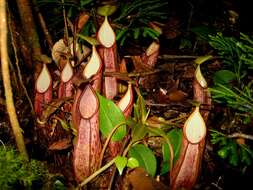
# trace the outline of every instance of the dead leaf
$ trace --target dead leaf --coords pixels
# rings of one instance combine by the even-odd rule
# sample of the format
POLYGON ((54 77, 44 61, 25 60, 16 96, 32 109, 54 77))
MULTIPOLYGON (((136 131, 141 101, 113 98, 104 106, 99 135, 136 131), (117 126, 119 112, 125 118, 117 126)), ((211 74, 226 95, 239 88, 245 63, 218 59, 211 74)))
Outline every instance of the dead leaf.
POLYGON ((164 126, 165 120, 165 119, 161 117, 152 116, 148 118, 147 123, 151 125, 152 127, 156 127, 160 128, 164 126))
POLYGON ((66 138, 62 139, 58 141, 53 143, 54 144, 49 145, 49 148, 47 149, 55 151, 56 150, 64 150, 72 146, 71 141, 71 139, 69 138, 66 138))
POLYGON ((131 56, 131 58, 133 62, 134 68, 136 72, 141 71, 145 71, 150 70, 150 68, 146 68, 142 63, 142 59, 141 56, 137 55, 138 56, 131 56))
POLYGON ((165 190, 170 189, 162 183, 157 181, 146 172, 144 168, 139 167, 132 170, 127 174, 127 178, 132 186, 133 188, 133 190, 165 190))
POLYGON ((119 66, 119 71, 122 73, 127 73, 127 66, 126 59, 123 58, 120 63, 119 66))
POLYGON ((90 17, 86 12, 82 12, 79 16, 77 24, 77 31, 78 33, 81 32, 81 31, 84 27, 85 25, 88 21, 90 17))
POLYGON ((46 123, 51 115, 56 112, 56 111, 60 109, 60 107, 64 105, 64 103, 72 99, 70 98, 61 98, 63 99, 58 99, 51 102, 43 112, 41 117, 39 121, 39 123, 46 123))
POLYGON ((237 144, 241 145, 245 145, 245 139, 243 138, 237 138, 236 140, 237 144))
POLYGON ((67 54, 71 54, 71 56, 73 56, 75 51, 75 54, 78 59, 78 61, 82 60, 83 57, 88 57, 86 56, 90 54, 90 48, 87 47, 83 45, 81 46, 80 44, 76 43, 75 46, 75 50, 72 48, 74 48, 73 42, 73 38, 72 37, 68 39, 68 41, 69 47, 67 47, 64 41, 64 39, 61 39, 55 43, 52 49, 52 58, 57 65, 58 65, 61 59, 63 59, 69 55, 67 54), (70 50, 72 52, 69 52, 69 48, 70 50))
POLYGON ((176 90, 171 92, 168 94, 169 101, 170 100, 172 102, 179 102, 184 101, 187 96, 188 95, 184 92, 180 90, 176 90))

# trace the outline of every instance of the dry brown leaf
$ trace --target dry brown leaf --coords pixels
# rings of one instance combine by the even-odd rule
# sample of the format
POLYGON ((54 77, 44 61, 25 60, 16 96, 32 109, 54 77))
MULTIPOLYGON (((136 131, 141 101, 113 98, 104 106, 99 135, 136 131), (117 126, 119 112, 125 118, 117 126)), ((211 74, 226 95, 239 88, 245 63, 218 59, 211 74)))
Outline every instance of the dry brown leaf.
POLYGON ((237 144, 241 145, 245 145, 245 139, 243 138, 237 138, 236 140, 237 144))
POLYGON ((65 138, 60 140, 56 142, 54 142, 54 143, 50 145, 48 149, 51 150, 64 150, 72 146, 71 139, 67 138, 65 138))
POLYGON ((81 31, 85 25, 88 21, 89 19, 89 15, 84 12, 80 14, 78 19, 77 28, 77 32, 81 32, 81 31))
POLYGON ((127 178, 132 186, 133 188, 133 190, 165 190, 170 189, 162 183, 157 181, 146 172, 144 168, 139 167, 132 170, 127 174, 127 178))
POLYGON ((164 126, 165 119, 161 117, 152 116, 148 118, 147 123, 151 125, 152 127, 156 127, 160 128, 164 126))
POLYGON ((59 110, 61 106, 63 106, 66 102, 71 100, 71 98, 60 98, 62 99, 57 99, 53 101, 49 104, 48 105, 46 109, 44 109, 44 110, 41 117, 39 121, 41 123, 46 123, 50 117, 52 115, 58 110, 59 110))
POLYGON ((184 92, 180 90, 176 90, 171 92, 168 94, 168 96, 169 100, 173 102, 179 102, 184 101, 187 96, 188 95, 184 92))

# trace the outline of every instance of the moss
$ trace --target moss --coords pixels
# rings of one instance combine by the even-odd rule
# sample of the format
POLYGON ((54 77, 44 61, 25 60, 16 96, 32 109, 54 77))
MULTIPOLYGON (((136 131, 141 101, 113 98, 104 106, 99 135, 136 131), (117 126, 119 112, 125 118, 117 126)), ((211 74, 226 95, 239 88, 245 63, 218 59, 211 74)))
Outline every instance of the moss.
POLYGON ((0 190, 17 189, 38 189, 42 188, 45 179, 47 178, 48 174, 47 170, 45 166, 42 162, 36 160, 32 160, 28 162, 17 153, 13 148, 9 147, 2 147, 4 146, 0 147, 0 190))

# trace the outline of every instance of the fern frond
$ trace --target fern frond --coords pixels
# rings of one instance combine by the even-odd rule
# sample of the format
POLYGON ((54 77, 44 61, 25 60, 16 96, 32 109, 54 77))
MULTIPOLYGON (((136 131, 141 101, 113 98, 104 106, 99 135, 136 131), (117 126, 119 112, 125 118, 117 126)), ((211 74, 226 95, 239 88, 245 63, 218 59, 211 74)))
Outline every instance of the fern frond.
POLYGON ((227 86, 220 84, 216 84, 218 85, 212 88, 209 88, 210 93, 211 91, 212 97, 216 102, 226 102, 228 106, 240 111, 251 113, 253 114, 253 93, 249 86, 249 85, 243 88, 243 90, 239 90, 238 88, 231 88, 227 86))

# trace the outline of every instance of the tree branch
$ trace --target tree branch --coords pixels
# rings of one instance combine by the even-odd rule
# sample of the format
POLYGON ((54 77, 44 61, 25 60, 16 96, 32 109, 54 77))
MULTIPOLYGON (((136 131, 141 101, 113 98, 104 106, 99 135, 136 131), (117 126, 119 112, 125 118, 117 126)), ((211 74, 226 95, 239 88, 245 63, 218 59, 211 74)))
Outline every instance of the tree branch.
POLYGON ((253 135, 251 135, 240 133, 234 133, 229 135, 226 137, 231 138, 242 138, 250 140, 253 140, 253 135))

